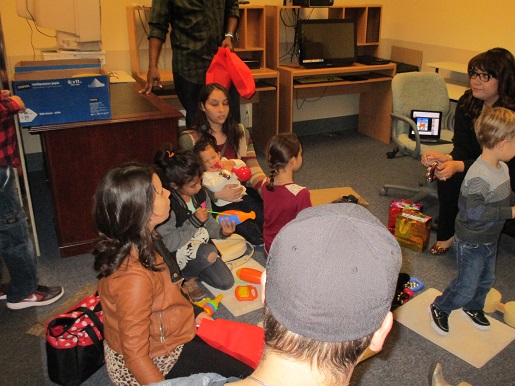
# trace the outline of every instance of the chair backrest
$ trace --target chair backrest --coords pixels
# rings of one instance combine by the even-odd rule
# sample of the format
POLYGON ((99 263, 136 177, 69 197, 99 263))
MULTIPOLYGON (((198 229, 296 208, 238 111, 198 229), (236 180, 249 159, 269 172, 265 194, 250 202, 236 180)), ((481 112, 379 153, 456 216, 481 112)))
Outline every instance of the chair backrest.
MULTIPOLYGON (((405 116, 409 118, 412 110, 438 111, 442 112, 443 129, 446 129, 446 119, 449 112, 450 104, 447 88, 445 82, 441 76, 436 73, 430 72, 408 72, 395 75, 392 82, 393 113, 405 116)), ((404 122, 397 122, 397 133, 409 133, 409 125, 404 122)))
POLYGON ((423 55, 423 51, 396 46, 391 46, 391 52, 390 59, 396 62, 401 62, 409 64, 416 66, 420 69, 422 65, 423 55))

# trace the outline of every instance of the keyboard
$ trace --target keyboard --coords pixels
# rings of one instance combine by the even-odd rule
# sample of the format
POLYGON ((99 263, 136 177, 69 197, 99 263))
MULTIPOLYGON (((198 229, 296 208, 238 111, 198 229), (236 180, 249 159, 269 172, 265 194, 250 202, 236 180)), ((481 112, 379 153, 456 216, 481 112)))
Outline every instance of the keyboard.
POLYGON ((297 78, 296 77, 295 82, 301 84, 324 83, 331 82, 343 81, 344 80, 342 77, 336 76, 322 76, 320 77, 313 77, 297 78))
POLYGON ((361 55, 363 56, 358 56, 356 61, 359 63, 367 65, 380 65, 389 64, 391 60, 387 59, 381 58, 368 55, 361 55))

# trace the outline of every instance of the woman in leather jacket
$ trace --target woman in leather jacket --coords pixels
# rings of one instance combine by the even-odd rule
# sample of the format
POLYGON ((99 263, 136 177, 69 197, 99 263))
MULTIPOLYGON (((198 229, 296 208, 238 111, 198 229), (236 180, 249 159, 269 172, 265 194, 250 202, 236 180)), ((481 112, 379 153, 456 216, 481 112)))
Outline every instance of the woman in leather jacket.
POLYGON ((94 205, 94 220, 100 239, 94 248, 95 264, 99 280, 98 289, 104 313, 105 355, 107 370, 112 381, 118 385, 146 385, 167 379, 199 372, 221 372, 229 376, 244 376, 251 373, 252 368, 209 346, 196 336, 196 327, 205 318, 210 318, 201 308, 193 304, 188 296, 180 289, 183 279, 174 256, 167 250, 154 228, 167 219, 170 211, 169 191, 163 187, 161 181, 151 166, 132 163, 122 165, 107 172, 97 188, 94 205))

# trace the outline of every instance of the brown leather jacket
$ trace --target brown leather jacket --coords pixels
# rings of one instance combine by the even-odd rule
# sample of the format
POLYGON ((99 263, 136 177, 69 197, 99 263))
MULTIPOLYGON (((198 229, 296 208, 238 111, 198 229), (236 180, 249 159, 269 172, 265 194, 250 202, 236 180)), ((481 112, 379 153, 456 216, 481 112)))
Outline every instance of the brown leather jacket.
MULTIPOLYGON (((115 351, 123 356, 127 367, 135 377, 139 383, 145 385, 164 380, 163 376, 152 362, 151 357, 162 356, 171 353, 177 346, 191 341, 195 335, 196 331, 194 310, 193 306, 181 291, 182 278, 178 275, 173 274, 175 281, 171 280, 170 272, 167 266, 163 263, 164 270, 159 272, 150 271, 142 266, 134 250, 116 272, 105 278, 100 279, 98 289, 104 312, 104 329, 106 342, 115 351)), ((157 263, 163 262, 163 258, 158 254, 157 263)))

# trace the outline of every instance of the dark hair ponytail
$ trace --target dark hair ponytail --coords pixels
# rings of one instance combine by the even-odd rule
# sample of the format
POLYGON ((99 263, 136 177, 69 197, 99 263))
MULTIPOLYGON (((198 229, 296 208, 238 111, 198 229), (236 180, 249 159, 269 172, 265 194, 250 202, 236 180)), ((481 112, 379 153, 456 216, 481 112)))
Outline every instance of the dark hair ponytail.
POLYGON ((269 177, 269 181, 266 186, 269 191, 275 191, 275 178, 281 169, 282 171, 292 158, 298 156, 301 149, 301 145, 297 136, 297 135, 290 133, 281 133, 272 137, 268 143, 266 155, 268 162, 270 172, 269 177))

